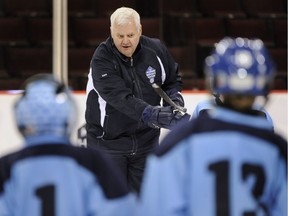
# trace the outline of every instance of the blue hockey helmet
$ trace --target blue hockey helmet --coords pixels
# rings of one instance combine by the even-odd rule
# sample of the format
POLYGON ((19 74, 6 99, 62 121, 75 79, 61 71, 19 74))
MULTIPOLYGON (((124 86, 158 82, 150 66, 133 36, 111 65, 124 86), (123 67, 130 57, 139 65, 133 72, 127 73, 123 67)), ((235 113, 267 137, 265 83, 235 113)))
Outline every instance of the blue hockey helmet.
POLYGON ((214 94, 233 94, 262 95, 267 95, 271 89, 273 81, 275 68, 274 64, 271 59, 268 52, 263 43, 260 39, 235 38, 225 37, 216 46, 212 54, 205 59, 205 71, 208 84, 209 83, 211 90, 214 94))
POLYGON ((50 74, 38 74, 28 79, 24 84, 24 90, 22 95, 16 102, 14 108, 15 117, 18 128, 24 137, 29 137, 46 135, 60 137, 69 137, 74 126, 75 126, 77 118, 77 108, 71 93, 70 89, 63 84, 59 82, 50 74))

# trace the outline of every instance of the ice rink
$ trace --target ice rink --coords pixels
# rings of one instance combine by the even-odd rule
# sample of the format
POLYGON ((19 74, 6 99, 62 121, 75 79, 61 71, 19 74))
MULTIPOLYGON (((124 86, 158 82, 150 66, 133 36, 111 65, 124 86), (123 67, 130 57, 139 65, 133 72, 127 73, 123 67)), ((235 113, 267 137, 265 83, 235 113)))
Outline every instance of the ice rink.
MULTIPOLYGON (((16 94, 1 92, 0 95, 0 129, 1 133, 0 140, 0 156, 11 151, 21 147, 22 143, 22 137, 18 132, 13 119, 12 111, 15 98, 19 96, 16 94)), ((287 91, 273 91, 269 98, 268 104, 266 105, 266 109, 270 114, 274 122, 275 130, 287 139, 287 106, 288 102, 287 99, 288 95, 287 91)), ((208 98, 210 96, 204 91, 196 92, 190 91, 184 91, 183 94, 188 114, 192 114, 193 111, 197 103, 208 98)), ((74 92, 75 97, 78 105, 79 112, 79 116, 78 123, 75 127, 75 133, 73 133, 72 140, 75 144, 77 141, 77 128, 78 128, 85 123, 84 117, 85 109, 85 103, 86 97, 85 92, 74 92)), ((161 136, 162 139, 169 131, 167 130, 163 130, 161 136)))

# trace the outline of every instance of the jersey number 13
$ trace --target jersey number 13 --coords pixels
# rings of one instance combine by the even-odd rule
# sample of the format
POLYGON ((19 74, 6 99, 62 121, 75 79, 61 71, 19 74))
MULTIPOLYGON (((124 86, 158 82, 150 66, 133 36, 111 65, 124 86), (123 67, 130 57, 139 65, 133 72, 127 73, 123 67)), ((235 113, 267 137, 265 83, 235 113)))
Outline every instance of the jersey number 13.
MULTIPOLYGON (((231 185, 229 181, 229 161, 225 160, 221 161, 216 162, 218 163, 213 163, 209 165, 209 171, 213 172, 215 176, 216 196, 215 194, 216 206, 216 216, 230 216, 229 189, 229 185, 231 185)), ((247 163, 243 163, 241 167, 241 173, 242 181, 246 181, 248 177, 253 176, 255 179, 255 183, 251 191, 253 195, 259 206, 265 211, 265 207, 260 204, 259 198, 262 194, 264 189, 265 181, 266 180, 264 170, 262 166, 247 163)), ((256 213, 252 211, 243 211, 243 216, 256 216, 256 213)))

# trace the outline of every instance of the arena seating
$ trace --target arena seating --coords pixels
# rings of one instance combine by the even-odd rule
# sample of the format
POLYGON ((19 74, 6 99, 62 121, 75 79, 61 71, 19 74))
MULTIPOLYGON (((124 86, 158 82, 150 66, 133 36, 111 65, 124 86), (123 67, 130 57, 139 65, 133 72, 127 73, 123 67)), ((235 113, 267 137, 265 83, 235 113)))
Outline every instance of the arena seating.
POLYGON ((86 0, 69 0, 68 3, 68 14, 69 16, 86 17, 95 17, 96 15, 95 6, 94 2, 96 1, 86 0))
POLYGON ((1 17, 0 20, 0 30, 1 28, 0 35, 0 44, 3 45, 12 45, 10 46, 19 45, 28 45, 27 34, 26 28, 25 21, 23 18, 19 17, 1 17))
POLYGON ((52 12, 52 0, 24 0, 26 1, 20 0, 2 0, 3 4, 4 13, 8 16, 38 16, 36 17, 45 16, 51 16, 52 12))
MULTIPOLYGON (((258 38, 262 39, 268 47, 278 67, 275 89, 287 89, 287 0, 181 0, 175 1, 161 0, 148 0, 144 1, 124 0, 95 1, 91 0, 68 0, 68 66, 69 82, 75 90, 84 90, 86 86, 87 76, 90 60, 95 49, 110 33, 109 15, 119 6, 128 6, 134 8, 140 13, 143 27, 143 34, 162 39, 175 59, 180 65, 180 72, 183 76, 184 89, 205 89, 203 66, 204 59, 210 52, 216 42, 224 36, 258 38)), ((28 76, 40 72, 52 72, 52 0, 1 0, 0 6, 0 90, 15 89, 19 88, 19 82, 28 76)))
POLYGON ((263 40, 266 45, 267 46, 271 46, 275 45, 274 43, 273 36, 273 32, 271 31, 271 27, 269 26, 269 22, 265 19, 228 19, 226 25, 227 31, 227 35, 233 37, 240 37, 255 38, 259 38, 263 40))
POLYGON ((240 17, 246 17, 246 14, 242 7, 241 2, 240 0, 198 0, 198 8, 201 13, 206 17, 227 17, 231 18, 240 17))
POLYGON ((87 81, 89 70, 89 64, 93 54, 94 50, 95 49, 91 46, 92 47, 72 47, 68 49, 68 66, 69 70, 68 77, 70 83, 73 87, 73 89, 85 89, 85 88, 87 81))
POLYGON ((52 73, 52 48, 47 46, 43 47, 25 47, 13 46, 9 46, 5 48, 6 53, 6 57, 7 69, 11 77, 16 77, 26 78, 37 73, 52 73))
POLYGON ((282 17, 283 18, 287 17, 287 11, 285 11, 285 7, 287 10, 287 1, 279 0, 242 0, 243 7, 247 16, 251 17, 274 18, 278 18, 282 17))
POLYGON ((80 46, 97 46, 109 36, 110 32, 110 23, 109 19, 105 18, 75 18, 73 22, 74 22, 73 26, 74 24, 73 32, 76 44, 80 46))

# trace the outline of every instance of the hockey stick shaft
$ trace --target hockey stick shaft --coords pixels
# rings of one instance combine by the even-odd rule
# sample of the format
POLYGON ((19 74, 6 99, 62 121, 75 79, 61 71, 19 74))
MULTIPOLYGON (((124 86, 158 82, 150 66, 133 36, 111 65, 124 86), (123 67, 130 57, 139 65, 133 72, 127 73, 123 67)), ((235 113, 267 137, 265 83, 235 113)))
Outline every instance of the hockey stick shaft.
POLYGON ((186 109, 180 106, 179 106, 173 101, 171 99, 163 90, 160 86, 155 83, 153 83, 152 86, 159 96, 163 99, 169 104, 177 110, 183 115, 186 113, 186 109))

